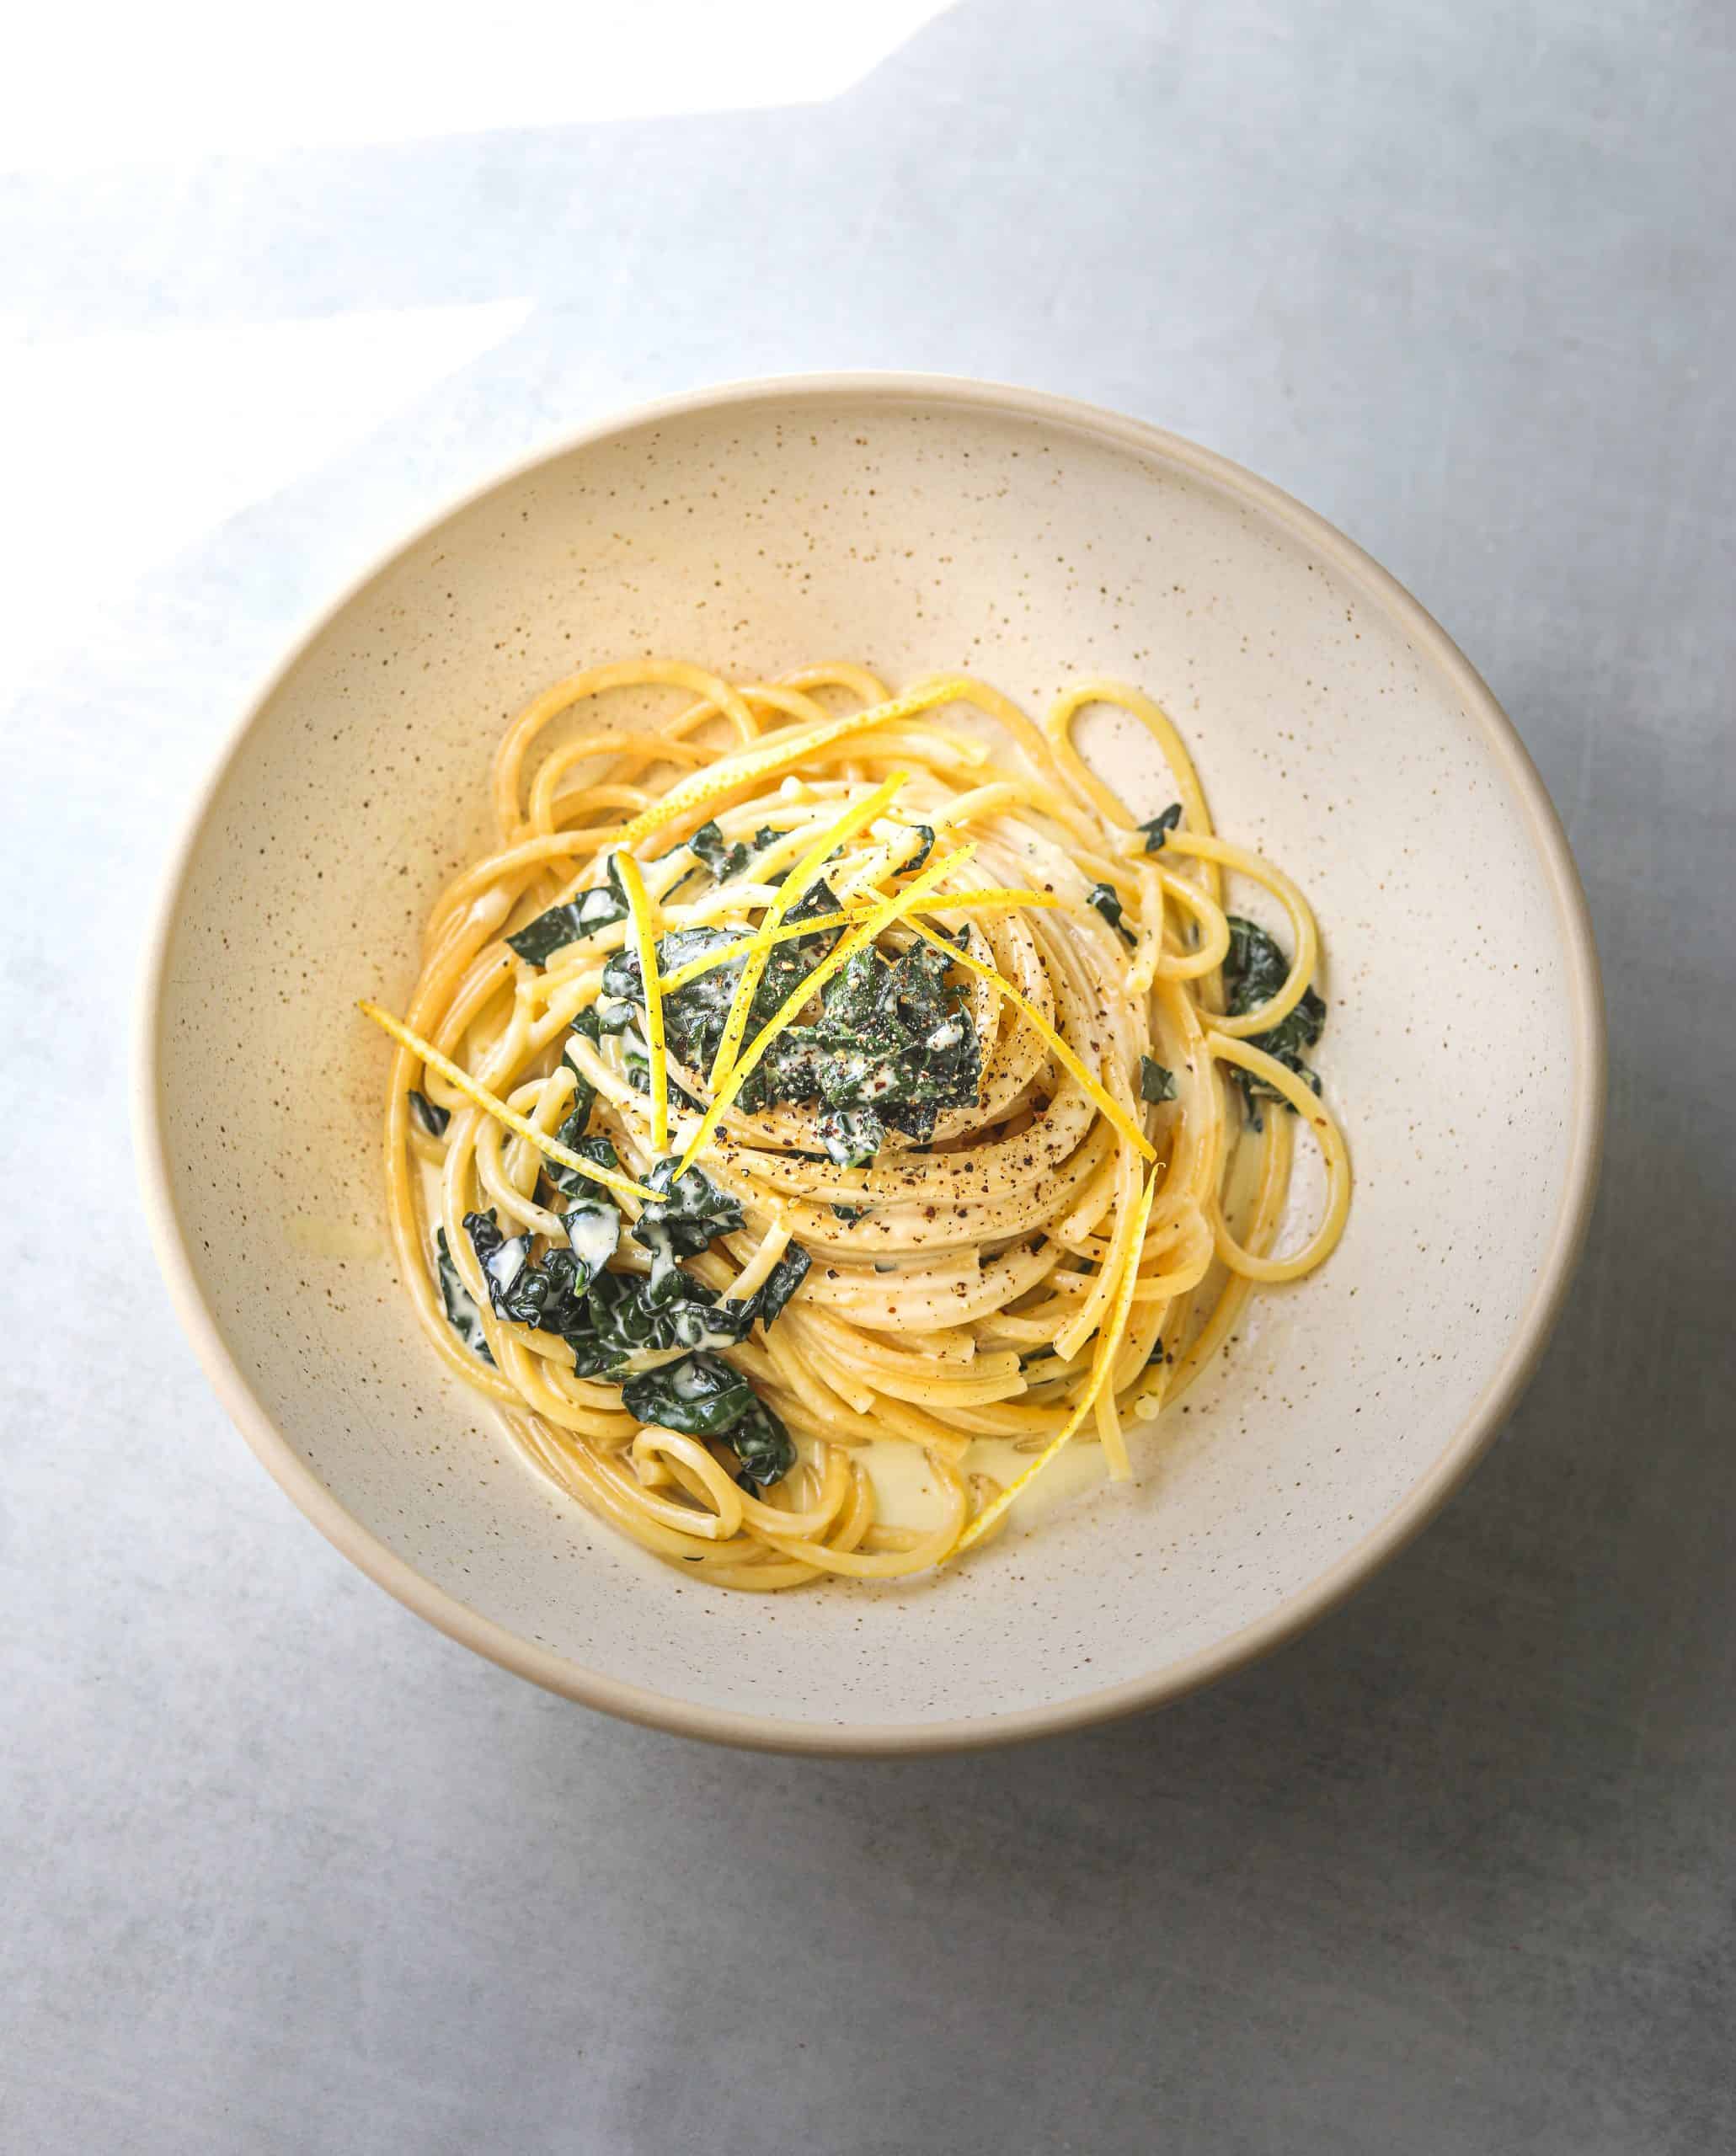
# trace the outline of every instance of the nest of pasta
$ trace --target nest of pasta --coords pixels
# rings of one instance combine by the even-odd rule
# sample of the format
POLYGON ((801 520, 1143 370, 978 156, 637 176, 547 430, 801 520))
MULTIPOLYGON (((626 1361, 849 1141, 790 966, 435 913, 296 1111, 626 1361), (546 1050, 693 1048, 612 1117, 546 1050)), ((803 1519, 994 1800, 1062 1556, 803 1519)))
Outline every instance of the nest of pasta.
POLYGON ((1330 1253, 1349 1203, 1346 1150, 1306 1060, 1324 1022, 1315 926, 1301 893, 1271 864, 1215 836, 1188 752, 1160 707, 1122 683, 1076 683, 1039 724, 980 681, 941 676, 895 696, 867 669, 841 663, 740 686, 683 663, 632 662, 570 677, 539 696, 504 738, 493 774, 500 846, 451 881, 429 918, 421 974, 403 1022, 367 1006, 399 1040, 385 1126, 393 1224, 400 1266, 427 1337, 539 1470, 645 1549, 717 1585, 757 1588, 919 1572, 988 1538, 1026 1484, 1075 1437, 1095 1438, 1111 1477, 1131 1472, 1130 1433, 1173 1403, 1222 1346, 1252 1286, 1295 1280, 1330 1253), (1131 713, 1151 735, 1153 803, 1124 804, 1074 749, 1075 715, 1099 702, 1131 713), (1272 1254, 1289 1189, 1295 1115, 1310 1123, 1327 1167, 1324 1216, 1299 1250, 1272 1254), (925 1463, 923 1518, 882 1517, 871 1448, 918 1449, 925 1463), (1290 947, 1223 903, 1226 872, 1251 878, 1286 916, 1290 947), (606 723, 608 693, 654 686, 679 698, 653 722, 606 723))

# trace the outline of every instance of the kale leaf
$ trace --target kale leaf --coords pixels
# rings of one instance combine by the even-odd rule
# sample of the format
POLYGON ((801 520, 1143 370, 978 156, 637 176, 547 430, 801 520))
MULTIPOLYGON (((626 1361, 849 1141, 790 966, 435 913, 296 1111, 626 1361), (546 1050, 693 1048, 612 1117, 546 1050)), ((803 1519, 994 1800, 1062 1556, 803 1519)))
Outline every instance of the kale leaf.
POLYGON ((583 1323, 564 1334, 574 1353, 575 1374, 583 1378, 617 1373, 636 1356, 676 1348, 715 1348, 736 1343, 746 1337, 755 1317, 751 1304, 721 1301, 713 1290, 686 1273, 677 1272, 675 1296, 659 1307, 647 1302, 644 1282, 625 1273, 606 1270, 596 1278, 585 1302, 583 1323))
POLYGON ((752 850, 742 841, 729 846, 715 819, 702 825, 687 842, 692 853, 720 883, 740 874, 752 856, 752 850))
POLYGON ((857 1206, 833 1203, 829 1208, 834 1215, 847 1225, 853 1225, 865 1216, 871 1209, 866 1206, 857 1206))
POLYGON ((633 1238, 652 1254, 652 1267, 645 1295, 654 1307, 673 1298, 680 1291, 675 1283, 681 1278, 676 1259, 702 1251, 716 1236, 739 1232, 745 1224, 740 1203, 715 1186, 697 1166, 676 1176, 677 1161, 672 1156, 657 1162, 646 1178, 648 1187, 660 1193, 658 1202, 646 1206, 633 1230, 633 1238))
POLYGON ((1161 1103, 1174 1100, 1178 1095, 1173 1073, 1148 1055, 1142 1054, 1140 1058, 1139 1089, 1140 1098, 1148 1103, 1161 1103))
POLYGON ((1183 811, 1181 803, 1178 801, 1156 816, 1138 825, 1137 828, 1146 835, 1144 851, 1149 855, 1163 850, 1169 832, 1179 825, 1183 811))
POLYGON ((818 1117, 816 1128, 828 1158, 840 1166, 851 1167, 863 1165, 874 1158, 885 1141, 886 1127, 874 1110, 867 1107, 857 1109, 823 1109, 818 1117))
MULTIPOLYGON (((1257 925, 1242 916, 1228 916, 1231 940, 1223 969, 1229 1016, 1241 1017, 1269 1001, 1283 986, 1290 970, 1289 962, 1274 938, 1257 925)), ((1274 1027, 1249 1038, 1249 1043, 1296 1073, 1317 1094, 1321 1089, 1318 1076, 1302 1059, 1302 1051, 1313 1046, 1321 1037, 1328 1009, 1324 1001, 1311 987, 1291 1011, 1274 1027)), ((1257 1102, 1283 1097, 1274 1086, 1255 1074, 1233 1066, 1233 1074, 1243 1093, 1250 1121, 1256 1130, 1263 1126, 1257 1102)))
POLYGON ((948 958, 924 942, 890 961, 873 947, 857 953, 826 987, 817 1025, 788 1030, 762 1065, 772 1097, 818 1103, 818 1134, 829 1158, 841 1166, 858 1166, 876 1155, 889 1127, 924 1142, 932 1137, 941 1110, 975 1103, 981 1071, 980 1043, 963 1001, 946 987, 948 958))
POLYGON ((1100 882, 1093 885, 1087 894, 1087 903, 1096 910, 1131 945, 1137 940, 1124 926, 1123 919, 1124 910, 1123 904, 1113 884, 1107 882, 1100 882))
POLYGON ((756 1401, 746 1378, 713 1353, 699 1349, 672 1363, 626 1380, 622 1390, 623 1407, 642 1423, 654 1423, 693 1436, 723 1435, 752 1411, 756 1401))
POLYGON ((779 1417, 754 1394, 746 1380, 715 1356, 702 1350, 628 1380, 622 1387, 622 1404, 637 1419, 697 1437, 724 1437, 735 1453, 739 1466, 738 1481, 750 1492, 782 1481, 797 1464, 797 1449, 779 1417))
MULTIPOLYGON (((598 1198, 604 1187, 563 1163, 546 1160, 542 1169, 545 1178, 554 1189, 571 1198, 598 1198)), ((560 1142, 599 1166, 618 1170, 619 1159, 611 1141, 601 1136, 569 1135, 569 1130, 576 1116, 562 1125, 557 1135, 560 1142)))
MULTIPOLYGON (((889 1127, 924 1143, 932 1137, 941 1111, 975 1103, 981 1078, 981 1044, 961 995, 948 987, 948 955, 920 942, 893 960, 871 947, 857 953, 825 988, 815 1022, 788 1027, 768 1046, 736 1096, 745 1114, 784 1102, 816 1105, 825 1156, 841 1165, 858 1165, 875 1156, 889 1127)), ((663 1016, 670 1055, 687 1070, 709 1071, 720 1045, 745 961, 740 957, 721 962, 663 997, 663 1016)), ((639 1022, 644 986, 637 954, 626 949, 612 955, 604 969, 595 1020, 604 1031, 621 1033, 624 1065, 634 1084, 644 1085, 649 1057, 639 1022)), ((795 937, 771 948, 750 1009, 745 1038, 750 1040, 836 947, 836 930, 795 937)), ((726 948, 736 937, 704 926, 674 931, 658 940, 659 973, 668 974, 726 948)), ((837 898, 823 880, 815 883, 787 916, 791 926, 838 909, 837 898)))
POLYGON ((491 1368, 495 1363, 487 1341, 478 1306, 462 1283, 442 1227, 436 1230, 439 1283, 446 1319, 462 1342, 491 1368))
POLYGON ((783 1480, 796 1465, 797 1449, 782 1421, 765 1403, 756 1398, 752 1406, 729 1429, 727 1440, 735 1452, 740 1471, 735 1479, 750 1495, 755 1488, 767 1486, 783 1480))
POLYGON ((629 907, 619 878, 615 857, 612 853, 606 859, 606 883, 551 908, 506 939, 510 947, 529 963, 542 968, 555 951, 628 916, 629 907))
POLYGON ((412 1115, 427 1134, 437 1139, 444 1135, 450 1122, 450 1112, 429 1100, 420 1091, 412 1088, 408 1090, 408 1098, 412 1115))
MULTIPOLYGON (((699 974, 662 999, 665 1039, 670 1055, 687 1070, 708 1073, 715 1058, 746 959, 739 956, 699 974)), ((832 949, 838 931, 828 931, 795 937, 772 947, 750 1006, 745 1038, 750 1039, 832 949)), ((629 1076, 645 1059, 642 1036, 637 1038, 636 1014, 644 1003, 642 971, 636 954, 625 950, 612 955, 604 970, 598 1011, 604 1029, 617 1033, 633 1027, 622 1046, 629 1076)), ((775 1101, 806 1097, 799 1091, 805 1051, 787 1034, 779 1038, 747 1081, 740 1097, 744 1113, 751 1113, 775 1101)), ((657 958, 660 975, 668 975, 740 940, 739 935, 699 926, 672 931, 658 939, 657 958)), ((837 899, 823 881, 812 888, 788 917, 791 923, 837 910, 837 899)))
POLYGON ((463 1223, 483 1270, 496 1316, 562 1336, 585 1327, 585 1297, 599 1268, 590 1261, 600 1239, 580 1228, 580 1241, 564 1248, 552 1246, 540 1261, 531 1258, 531 1236, 504 1237, 493 1211, 467 1214, 463 1223))
POLYGON ((809 1255, 800 1245, 791 1242, 750 1300, 756 1315, 768 1331, 812 1267, 809 1255))
POLYGON ((585 1271, 586 1284, 596 1279, 618 1248, 621 1220, 620 1210, 608 1193, 596 1184, 587 1184, 585 1195, 576 1198, 560 1217, 572 1256, 585 1271))

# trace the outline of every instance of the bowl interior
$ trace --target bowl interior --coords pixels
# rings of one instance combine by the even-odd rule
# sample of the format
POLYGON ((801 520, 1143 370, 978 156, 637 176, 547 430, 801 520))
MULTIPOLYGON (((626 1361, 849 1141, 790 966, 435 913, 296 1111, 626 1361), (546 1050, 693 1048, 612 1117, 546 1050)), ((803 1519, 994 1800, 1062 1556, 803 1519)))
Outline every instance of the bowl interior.
MULTIPOLYGON (((1209 460, 1132 427, 939 387, 767 389, 629 424, 514 476, 414 542, 328 619, 265 697, 229 761, 190 848, 167 935, 156 1033, 157 1107, 180 1249, 248 1433, 310 1503, 379 1572, 392 1556, 464 1609, 414 1589, 442 1623, 476 1632, 463 1609, 547 1653, 480 1641, 583 1695, 677 1723, 815 1741, 1044 1713, 1124 1685, 1153 1687, 1279 1613, 1456 1465, 1481 1397, 1498 1385, 1583 1176, 1584 994, 1570 961, 1565 873, 1515 753, 1445 648, 1355 553, 1209 460), (682 1583, 534 1480, 419 1341, 386 1249, 377 1129, 387 1047, 354 1010, 359 995, 402 1005, 425 910, 442 880, 484 842, 487 761, 503 722, 537 688, 576 664, 653 650, 763 678, 824 656, 859 655, 893 678, 964 665, 1039 709, 1071 675, 1108 671, 1151 689, 1189 735, 1219 828, 1275 857, 1310 893, 1323 930, 1331 1017, 1317 1060, 1349 1140, 1358 1183, 1348 1235, 1322 1273, 1257 1299, 1231 1355, 1176 1415, 1136 1439, 1137 1486, 1114 1489, 1077 1471, 975 1561, 918 1582, 749 1598, 682 1583)), ((1144 739, 1103 723, 1094 746, 1142 814, 1172 798, 1144 739)), ((1310 1145, 1299 1142, 1301 1209, 1317 1195, 1310 1145)))

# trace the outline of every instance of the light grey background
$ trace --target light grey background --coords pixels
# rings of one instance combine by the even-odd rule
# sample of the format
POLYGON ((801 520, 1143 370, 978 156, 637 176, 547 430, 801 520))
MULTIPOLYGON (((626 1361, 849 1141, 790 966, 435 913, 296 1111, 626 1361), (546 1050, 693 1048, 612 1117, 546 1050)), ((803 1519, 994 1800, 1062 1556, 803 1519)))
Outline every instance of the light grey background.
MULTIPOLYGON (((840 98, 778 109, 208 159, 27 174, 0 190, 0 293, 48 386, 91 350, 115 355, 88 408, 200 456, 196 408, 181 443, 136 384, 234 326, 468 306, 507 331, 376 409, 353 436, 149 572, 99 579, 64 633, 16 612, 3 636, 33 656, 8 711, 0 1017, 8 1181, 3 1621, 12 1724, 1 1766, 0 2143, 10 2152, 818 2152, 927 2156, 1030 2151, 1712 2153, 1735 2143, 1736 1414, 1733 1414, 1732 478, 1736 15, 1722 0, 1258 5, 1256 0, 964 0, 840 98), (1246 462, 1336 520, 1423 597, 1481 665, 1537 756, 1579 852, 1608 972, 1613 1074, 1607 1170, 1584 1271, 1541 1374, 1507 1436, 1443 1520, 1358 1601, 1277 1658, 1158 1718, 1018 1753, 912 1764, 827 1765, 715 1753, 588 1716, 468 1657, 354 1574, 289 1508, 227 1425, 173 1324, 134 1205, 122 1061, 140 925, 181 808, 254 678, 307 610, 411 519, 555 428, 704 378, 839 364, 956 369, 1040 384, 1140 413, 1246 462)), ((93 451, 63 475, 99 558, 116 507, 93 451)))

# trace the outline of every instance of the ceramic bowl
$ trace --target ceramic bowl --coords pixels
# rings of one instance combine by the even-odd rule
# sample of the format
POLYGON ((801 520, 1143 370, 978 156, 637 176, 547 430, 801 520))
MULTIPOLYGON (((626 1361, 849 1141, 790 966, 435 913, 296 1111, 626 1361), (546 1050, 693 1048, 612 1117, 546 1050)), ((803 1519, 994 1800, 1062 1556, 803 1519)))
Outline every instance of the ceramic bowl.
MULTIPOLYGON (((425 526, 319 620, 253 702, 196 809, 171 874, 148 967, 139 1073, 139 1132, 149 1211, 177 1306, 222 1400, 264 1462, 318 1528, 371 1577, 460 1641, 572 1699, 675 1731, 753 1744, 843 1753, 932 1750, 1055 1732, 1172 1699, 1293 1636, 1400 1548, 1457 1484, 1512 1407, 1560 1304, 1590 1205, 1600 1123, 1603 1043, 1594 952, 1569 850, 1536 771, 1483 683, 1419 606, 1350 542, 1285 494, 1218 457, 1141 424, 1046 396, 942 379, 875 376, 809 378, 715 389, 643 408, 539 456, 425 526), (538 688, 579 664, 647 651, 685 655, 741 679, 848 654, 895 680, 962 665, 1036 707, 1084 670, 1142 683, 1190 737, 1219 829, 1273 856, 1308 889, 1323 930, 1331 1019, 1317 1059, 1353 1152, 1357 1192, 1343 1246, 1306 1283, 1258 1299, 1232 1353, 1162 1428, 1139 1435, 1133 1487, 1073 1479, 972 1561, 916 1581, 745 1597, 681 1582, 536 1480, 419 1340, 386 1249, 378 1126, 389 1046, 355 1011, 360 995, 401 1006, 430 898, 487 837, 486 770, 502 723, 538 688)), ((1104 724, 1093 744, 1133 799, 1160 797, 1144 739, 1104 724)))

